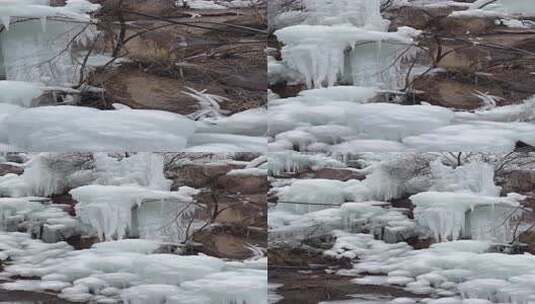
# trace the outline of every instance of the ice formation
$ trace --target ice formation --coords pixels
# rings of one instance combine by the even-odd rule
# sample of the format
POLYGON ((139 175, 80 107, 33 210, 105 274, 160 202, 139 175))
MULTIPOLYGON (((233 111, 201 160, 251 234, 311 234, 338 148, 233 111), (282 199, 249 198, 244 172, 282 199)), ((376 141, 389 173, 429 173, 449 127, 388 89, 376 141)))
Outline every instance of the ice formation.
MULTIPOLYGON (((76 206, 76 212, 81 222, 85 223, 96 229, 99 238, 105 240, 118 239, 128 236, 132 237, 136 235, 149 238, 161 231, 162 225, 175 226, 173 219, 180 215, 179 211, 184 211, 185 218, 195 210, 192 197, 197 191, 188 187, 181 188, 176 192, 150 190, 140 187, 126 186, 90 185, 76 188, 70 191, 73 198, 79 202, 76 206), (153 202, 158 205, 154 207, 146 207, 153 202)), ((184 234, 178 234, 179 239, 183 239, 184 234)))
POLYGON ((59 292, 59 297, 74 302, 84 302, 91 301, 103 303, 119 303, 121 299, 127 303, 145 304, 154 303, 155 299, 168 303, 220 303, 224 304, 239 303, 267 303, 267 273, 265 269, 265 259, 253 263, 243 262, 227 262, 213 257, 203 256, 183 256, 168 254, 155 254, 153 249, 159 246, 158 242, 143 240, 126 240, 100 244, 84 250, 74 250, 64 242, 45 244, 38 240, 33 240, 26 234, 1 232, 0 236, 3 259, 10 258, 11 262, 4 270, 4 276, 39 276, 40 280, 20 280, 4 283, 0 287, 9 290, 25 290, 38 291, 53 290, 59 292))
MULTIPOLYGON (((0 150, 19 151, 52 151, 56 152, 71 151, 151 151, 242 152, 249 151, 262 152, 267 149, 266 130, 266 110, 261 108, 245 111, 226 117, 205 118, 195 121, 193 117, 155 110, 135 110, 123 105, 115 104, 115 110, 103 110, 74 106, 76 99, 69 95, 58 105, 57 91, 78 95, 82 92, 71 88, 79 86, 80 66, 86 54, 82 50, 99 35, 90 14, 99 9, 100 5, 83 0, 68 0, 64 6, 50 6, 49 1, 37 0, 5 0, 0 2, 0 20, 4 23, 0 27, 0 150)), ((87 58, 87 67, 103 66, 110 58, 102 54, 96 54, 87 58)), ((254 3, 247 1, 233 1, 227 4, 231 7, 249 6, 254 3)))
MULTIPOLYGON (((419 32, 411 28, 401 27, 394 31, 380 13, 381 1, 319 1, 309 0, 288 9, 278 8, 271 18, 274 22, 275 35, 283 45, 279 62, 275 51, 269 52, 268 73, 273 90, 279 86, 307 86, 298 96, 285 98, 271 94, 268 109, 269 123, 270 151, 294 151, 324 153, 392 152, 411 151, 472 151, 505 152, 513 151, 518 140, 535 146, 535 134, 533 98, 527 98, 522 104, 483 108, 470 112, 432 106, 424 102, 418 105, 409 105, 410 101, 403 99, 406 73, 402 73, 406 63, 417 52, 410 48, 419 32)), ((529 15, 532 10, 526 7, 532 5, 527 1, 494 1, 480 10, 473 8, 490 1, 478 1, 471 3, 432 0, 410 1, 392 1, 392 6, 445 7, 459 7, 452 14, 473 16, 474 12, 482 11, 493 16, 512 16, 521 13, 529 15)))
POLYGON ((0 177, 0 195, 15 197, 38 196, 43 197, 62 193, 68 188, 72 188, 89 182, 94 178, 90 172, 84 170, 83 165, 87 160, 84 155, 68 154, 59 155, 59 159, 63 158, 59 166, 58 155, 54 155, 49 153, 39 153, 22 166, 25 172, 21 175, 9 174, 0 177))
POLYGON ((0 123, 0 129, 8 130, 8 142, 19 149, 26 151, 72 151, 76 146, 76 151, 179 151, 185 148, 189 137, 193 134, 196 128, 194 122, 180 115, 168 112, 148 110, 111 110, 105 111, 92 108, 68 106, 60 107, 39 107, 21 111, 9 116, 0 123))
POLYGON ((397 53, 407 45, 412 43, 412 38, 419 34, 415 30, 407 28, 400 28, 396 34, 387 32, 389 22, 383 19, 380 13, 380 2, 367 0, 349 1, 321 1, 309 0, 303 2, 307 12, 307 18, 304 24, 289 26, 274 32, 279 40, 286 45, 282 49, 283 61, 287 66, 300 72, 306 79, 306 83, 309 88, 335 85, 339 79, 357 85, 367 85, 381 83, 383 87, 392 88, 396 86, 396 67, 382 71, 385 62, 396 57, 397 53))
POLYGON ((414 211, 415 217, 420 224, 428 228, 433 232, 434 238, 438 241, 455 240, 461 237, 471 237, 472 239, 487 240, 493 240, 499 242, 504 242, 509 241, 513 238, 510 223, 514 218, 513 214, 519 205, 519 202, 523 197, 519 195, 510 195, 507 197, 492 197, 469 193, 441 192, 423 192, 409 197, 416 207, 414 211))
POLYGON ((7 80, 38 82, 43 82, 49 85, 63 85, 67 83, 77 83, 77 75, 70 50, 71 46, 69 42, 73 40, 81 41, 89 35, 93 35, 95 30, 80 23, 87 23, 91 20, 88 13, 98 10, 101 5, 93 4, 85 0, 70 0, 62 7, 49 7, 49 1, 35 0, 5 0, 0 3, 0 18, 6 30, 0 32, 1 49, 3 62, 0 66, 4 67, 7 80), (37 18, 42 20, 25 20, 20 18, 37 18), (68 52, 63 52, 64 46, 68 46, 68 52))
POLYGON ((453 168, 445 165, 438 159, 431 163, 431 173, 433 177, 433 187, 430 189, 443 192, 451 191, 456 192, 470 192, 487 196, 499 196, 501 188, 495 185, 494 177, 495 177, 494 168, 495 167, 489 164, 477 161, 470 162, 464 165, 453 168))
MULTIPOLYGON (((279 240, 285 240, 289 242, 315 236, 322 236, 335 229, 342 229, 346 231, 357 232, 367 231, 388 242, 394 242, 407 239, 416 235, 417 231, 416 223, 408 218, 402 211, 392 207, 385 201, 373 201, 391 199, 395 196, 401 195, 398 185, 387 184, 388 179, 392 180, 403 177, 385 175, 368 174, 363 181, 351 179, 346 182, 319 178, 287 180, 283 179, 285 173, 300 173, 300 166, 309 166, 307 170, 318 170, 324 167, 342 168, 341 162, 317 155, 311 156, 302 155, 299 159, 292 157, 295 153, 280 153, 272 154, 273 165, 280 166, 279 162, 295 161, 295 164, 285 164, 286 168, 277 169, 277 180, 272 182, 275 188, 271 191, 278 197, 276 206, 270 208, 269 216, 270 236, 272 241, 279 240), (315 161, 324 165, 316 165, 306 162, 315 161)), ((363 174, 367 170, 360 170, 354 169, 355 173, 363 174)), ((384 172, 376 168, 375 172, 384 172)))
POLYGON ((454 304, 473 303, 503 303, 526 304, 531 302, 535 297, 533 286, 533 276, 535 272, 535 258, 531 255, 510 255, 498 253, 488 253, 491 243, 484 241, 465 240, 434 244, 428 249, 414 250, 405 243, 388 244, 382 241, 374 239, 372 235, 366 234, 351 234, 340 231, 335 231, 336 243, 332 249, 325 252, 326 255, 337 257, 359 258, 359 262, 354 264, 354 268, 344 274, 364 274, 365 276, 352 280, 358 284, 375 284, 401 287, 413 293, 432 296, 438 298, 425 303, 450 303, 454 304))
MULTIPOLYGON (((16 164, 25 169, 23 175, 9 174, 0 177, 0 258, 2 265, 0 289, 39 292, 54 292, 61 298, 71 302, 150 304, 155 302, 183 304, 222 303, 267 304, 267 259, 261 254, 243 261, 225 260, 200 254, 184 256, 178 255, 182 250, 179 244, 186 236, 185 226, 190 224, 192 213, 196 208, 194 197, 199 190, 182 186, 176 191, 170 191, 171 181, 164 177, 164 155, 153 153, 39 153, 29 153, 20 158, 26 163, 16 164), (63 240, 97 236, 104 242, 97 243, 87 249, 74 249, 63 240), (74 206, 60 203, 44 196, 63 193, 69 188, 73 198, 79 202, 74 206)), ((265 162, 260 158, 252 162, 235 162, 251 165, 242 170, 258 169, 265 162)), ((0 154, 0 161, 6 162, 7 154, 0 154)))
POLYGON ((33 99, 39 97, 43 92, 39 85, 39 84, 17 81, 0 81, 0 91, 2 94, 0 97, 0 103, 3 103, 17 105, 23 107, 31 107, 33 99))
POLYGON ((370 232, 378 238, 390 243, 406 240, 417 235, 416 223, 398 210, 384 208, 388 205, 384 202, 368 201, 361 202, 352 202, 343 204, 338 208, 328 208, 328 205, 322 209, 301 214, 297 212, 288 212, 287 208, 276 207, 271 210, 269 215, 270 235, 270 241, 282 241, 293 242, 316 236, 324 236, 330 234, 331 231, 338 229, 354 233, 360 233, 366 231, 370 232))

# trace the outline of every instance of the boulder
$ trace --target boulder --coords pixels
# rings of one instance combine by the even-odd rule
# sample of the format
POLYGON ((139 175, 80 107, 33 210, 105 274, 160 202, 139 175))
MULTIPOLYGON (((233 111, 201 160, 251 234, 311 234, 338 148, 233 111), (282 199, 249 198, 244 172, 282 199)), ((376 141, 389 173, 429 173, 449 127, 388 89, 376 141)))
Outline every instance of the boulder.
POLYGON ((199 188, 206 187, 219 176, 221 176, 238 167, 230 164, 217 164, 213 165, 203 164, 186 164, 166 171, 166 178, 173 180, 172 189, 175 190, 182 186, 187 186, 195 188, 199 188))
POLYGON ((497 27, 495 20, 498 19, 494 17, 488 18, 490 17, 450 17, 438 19, 438 30, 443 33, 446 33, 450 35, 475 35, 487 33, 491 31, 497 27))
POLYGON ((235 175, 224 175, 217 178, 216 187, 221 190, 226 192, 246 194, 265 193, 269 190, 269 184, 266 176, 235 175))
POLYGON ((385 17, 391 21, 390 27, 389 31, 394 31, 398 28, 404 26, 409 26, 419 30, 428 30, 433 26, 437 26, 437 21, 450 15, 453 11, 463 9, 459 7, 447 6, 433 6, 425 7, 412 5, 410 6, 405 6, 390 8, 385 13, 385 17))
POLYGON ((438 73, 416 78, 413 83, 413 88, 416 92, 417 99, 434 105, 465 110, 473 110, 479 108, 484 105, 483 101, 475 95, 479 92, 486 93, 501 98, 497 100, 497 106, 501 106, 520 103, 535 93, 535 79, 531 80, 524 70, 523 74, 527 77, 522 79, 522 74, 513 70, 510 71, 503 71, 497 74, 487 74, 481 73, 477 74, 471 73, 438 73))
POLYGON ((308 178, 331 179, 343 181, 353 180, 351 179, 361 180, 365 179, 365 175, 354 170, 343 168, 321 168, 321 169, 306 173, 302 174, 301 178, 305 176, 308 178))
POLYGON ((265 248, 267 246, 266 241, 267 240, 265 230, 258 232, 240 226, 224 225, 210 229, 195 233, 193 237, 193 241, 203 244, 201 251, 205 254, 216 257, 242 260, 254 256, 255 254, 250 248, 251 244, 265 248))
POLYGON ((0 164, 0 176, 3 176, 7 174, 14 174, 21 175, 24 173, 24 169, 23 167, 6 164, 0 164))
POLYGON ((513 170, 508 174, 502 187, 504 193, 514 192, 521 193, 525 193, 535 191, 535 170, 513 170))

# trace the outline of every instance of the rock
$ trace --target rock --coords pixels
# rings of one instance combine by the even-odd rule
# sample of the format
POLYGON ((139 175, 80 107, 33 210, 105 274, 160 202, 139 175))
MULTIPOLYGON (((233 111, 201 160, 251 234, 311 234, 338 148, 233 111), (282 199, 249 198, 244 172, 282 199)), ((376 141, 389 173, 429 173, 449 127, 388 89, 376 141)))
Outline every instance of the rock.
POLYGON ((24 223, 24 217, 20 215, 16 216, 11 216, 7 217, 3 220, 4 224, 3 223, 5 231, 10 232, 16 232, 25 229, 21 229, 20 224, 24 223))
POLYGON ((175 190, 182 186, 187 186, 195 188, 199 188, 206 187, 218 177, 224 175, 238 166, 227 164, 208 165, 206 164, 186 164, 166 171, 166 178, 173 179, 172 189, 175 190))
POLYGON ((239 200, 245 203, 240 204, 236 204, 236 200, 223 201, 220 208, 227 208, 220 213, 216 219, 216 223, 231 224, 236 224, 248 226, 265 226, 267 214, 265 209, 266 203, 266 197, 264 193, 252 195, 240 196, 239 200))
POLYGON ((535 191, 535 170, 513 170, 506 176, 505 181, 502 187, 502 191, 505 193, 514 192, 520 193, 524 193, 528 192, 535 191))
POLYGON ((413 89, 417 91, 416 95, 418 100, 424 101, 434 105, 457 109, 472 110, 479 108, 484 105, 481 99, 476 96, 477 91, 490 94, 502 98, 497 100, 497 106, 502 106, 510 104, 520 103, 535 93, 535 89, 527 88, 528 85, 535 85, 535 80, 531 80, 528 75, 519 83, 515 83, 522 77, 518 75, 514 75, 514 70, 509 73, 504 71, 497 75, 475 75, 473 70, 472 73, 439 73, 416 78, 413 84, 413 89))
MULTIPOLYGON (((417 98, 433 105, 457 109, 470 110, 480 108, 483 104, 481 100, 476 96, 474 94, 476 90, 481 90, 482 88, 476 85, 465 83, 448 78, 449 76, 440 74, 417 78, 414 83, 414 89, 421 92, 417 94, 417 98)), ((491 94, 496 96, 500 96, 501 92, 494 90, 491 94)))
POLYGON ((440 31, 449 35, 475 35, 482 34, 490 32, 498 26, 494 23, 497 18, 481 17, 449 17, 445 18, 439 19, 438 23, 440 31))
POLYGON ((67 192, 66 192, 62 194, 54 194, 50 196, 50 198, 52 202, 52 204, 62 205, 63 209, 72 216, 76 216, 74 207, 78 202, 72 198, 72 196, 67 192))
POLYGON ((398 28, 404 26, 409 26, 419 30, 428 30, 432 27, 437 25, 437 21, 450 15, 453 11, 463 9, 459 7, 447 6, 421 7, 420 6, 402 6, 388 9, 385 13, 385 17, 391 20, 390 28, 389 31, 394 31, 398 28))
POLYGON ((276 94, 282 98, 294 97, 298 96, 299 92, 303 91, 305 88, 305 84, 289 85, 285 83, 277 83, 279 84, 272 85, 269 87, 272 92, 276 94))
POLYGON ((266 176, 260 176, 238 175, 224 175, 217 178, 216 187, 221 190, 226 192, 246 194, 266 193, 269 188, 269 184, 266 176))
POLYGON ((490 247, 489 252, 501 253, 506 254, 523 254, 529 250, 529 246, 527 244, 523 243, 515 242, 517 243, 509 244, 494 244, 490 247))
POLYGON ((87 236, 79 234, 76 234, 64 240, 76 250, 81 250, 90 248, 93 244, 98 243, 99 241, 98 237, 94 236, 87 236))
MULTIPOLYGON (((121 103, 136 109, 151 109, 168 111, 181 114, 191 114, 199 109, 198 101, 191 97, 183 94, 186 89, 184 82, 176 79, 149 74, 126 66, 121 67, 121 68, 99 76, 95 81, 103 82, 103 86, 112 101, 116 103, 121 103)), ((210 93, 216 94, 222 92, 217 92, 211 91, 210 93)), ((189 86, 196 87, 194 83, 189 86)))
POLYGON ((67 227, 63 225, 54 225, 44 224, 41 229, 41 239, 46 243, 55 243, 60 241, 64 241, 73 236, 79 233, 75 229, 71 227, 67 227))
MULTIPOLYGON (((175 0, 124 0, 123 2, 127 9, 138 12, 151 15, 156 15, 158 16, 167 15, 173 12, 173 8, 175 8, 175 0)), ((102 8, 100 13, 105 14, 116 7, 119 0, 93 0, 90 2, 101 4, 102 8)), ((140 17, 136 15, 127 15, 127 19, 131 20, 134 19, 134 20, 140 17)), ((65 2, 65 0, 53 0, 59 2, 65 2)))
POLYGON ((5 155, 6 161, 11 162, 17 163, 21 164, 27 161, 28 159, 26 155, 22 153, 8 153, 5 155))
POLYGON ((212 256, 223 258, 238 259, 242 260, 254 256, 253 251, 248 247, 252 244, 265 248, 267 246, 266 241, 267 238, 265 230, 258 232, 240 226, 232 225, 222 225, 212 227, 212 229, 196 232, 193 237, 193 241, 203 244, 202 251, 205 254, 212 256))
POLYGON ((527 251, 532 254, 535 254, 535 230, 534 232, 532 228, 531 230, 525 231, 521 233, 519 237, 519 241, 523 243, 528 245, 526 251, 527 251))
POLYGON ((208 207, 203 213, 198 214, 198 218, 203 221, 209 222, 213 214, 216 202, 218 210, 222 210, 216 217, 215 222, 222 224, 233 224, 237 225, 262 227, 266 225, 266 197, 265 192, 256 194, 251 194, 247 195, 241 194, 237 195, 235 194, 216 191, 209 189, 200 193, 197 198, 198 203, 208 207))
POLYGON ((22 175, 24 172, 24 168, 22 167, 6 164, 0 164, 0 176, 3 176, 7 174, 13 174, 22 175))
POLYGON ((367 177, 363 174, 350 169, 342 168, 323 168, 318 170, 304 174, 309 178, 330 179, 345 181, 354 179, 358 180, 362 180, 367 177))

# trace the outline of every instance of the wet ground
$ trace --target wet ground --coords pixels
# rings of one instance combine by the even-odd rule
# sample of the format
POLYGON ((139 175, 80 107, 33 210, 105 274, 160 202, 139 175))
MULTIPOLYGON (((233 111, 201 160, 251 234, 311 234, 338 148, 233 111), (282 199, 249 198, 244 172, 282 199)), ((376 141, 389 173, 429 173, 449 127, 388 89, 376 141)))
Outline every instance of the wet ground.
POLYGON ((355 277, 337 275, 325 273, 325 270, 302 270, 279 268, 271 268, 269 271, 269 277, 270 283, 283 285, 275 291, 284 298, 278 304, 314 304, 328 302, 343 304, 356 303, 369 304, 386 303, 390 300, 397 297, 420 298, 421 296, 413 294, 398 288, 386 286, 370 285, 362 285, 351 282, 355 277))
POLYGON ((73 304, 70 302, 60 299, 56 296, 51 294, 39 293, 30 292, 24 291, 12 291, 4 290, 0 289, 0 304, 73 304))

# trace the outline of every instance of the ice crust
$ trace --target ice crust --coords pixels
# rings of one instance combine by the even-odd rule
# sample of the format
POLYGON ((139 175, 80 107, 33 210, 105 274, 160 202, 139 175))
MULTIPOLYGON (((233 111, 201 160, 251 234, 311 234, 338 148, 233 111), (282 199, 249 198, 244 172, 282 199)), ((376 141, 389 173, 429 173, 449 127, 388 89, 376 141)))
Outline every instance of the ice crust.
POLYGON ((196 128, 194 122, 178 114, 166 112, 149 110, 100 110, 91 108, 68 106, 60 107, 39 107, 17 112, 0 123, 0 128, 8 131, 9 143, 25 151, 71 151, 76 147, 76 151, 100 151, 104 152, 115 151, 179 151, 185 148, 188 139, 194 132, 196 128))
MULTIPOLYGON (((156 302, 188 304, 235 304, 267 304, 267 260, 259 249, 254 258, 241 261, 225 260, 200 254, 183 256, 181 243, 185 237, 184 227, 195 209, 195 195, 200 191, 187 187, 181 187, 176 191, 170 191, 171 181, 164 177, 164 154, 148 153, 29 153, 22 156, 25 163, 18 165, 25 169, 22 175, 10 174, 0 177, 0 196, 19 196, 0 198, 0 259, 3 265, 0 289, 39 292, 56 292, 60 298, 74 302, 152 304, 156 302), (72 236, 83 238, 97 236, 102 240, 87 249, 75 250, 64 241, 72 236), (52 203, 50 198, 33 196, 60 194, 73 187, 70 193, 77 202, 73 210, 71 205, 52 203), (173 228, 163 229, 166 223, 171 223, 173 228), (181 217, 177 216, 179 210, 185 212, 181 217), (76 211, 75 217, 68 213, 76 211)), ((248 167, 244 170, 260 169, 266 159, 260 158, 250 162, 234 162, 248 167)), ((6 162, 5 154, 0 154, 0 161, 6 162)), ((218 163, 217 158, 210 162, 218 163)))
POLYGON ((441 298, 428 301, 433 304, 496 303, 528 304, 534 299, 533 278, 535 271, 535 258, 531 255, 510 255, 498 253, 489 253, 490 243, 485 241, 463 240, 434 244, 428 249, 415 250, 405 243, 388 244, 382 241, 374 239, 372 235, 366 234, 351 234, 340 231, 335 231, 336 243, 332 249, 325 251, 326 255, 340 258, 345 257, 353 259, 358 257, 359 262, 354 264, 354 268, 344 274, 366 274, 366 276, 352 280, 358 284, 368 284, 374 281, 380 285, 396 286, 417 294, 425 294, 441 298))
POLYGON ((13 282, 3 283, 0 287, 9 290, 29 290, 33 291, 56 290, 61 298, 75 302, 92 301, 102 303, 120 303, 120 299, 127 303, 144 304, 154 303, 155 299, 168 303, 219 303, 223 304, 240 303, 267 303, 267 273, 265 269, 266 259, 253 263, 243 262, 226 262, 217 258, 205 256, 185 256, 151 253, 159 246, 159 242, 144 240, 125 240, 98 244, 89 249, 75 251, 65 243, 45 244, 38 240, 33 240, 26 234, 1 232, 0 237, 3 254, 9 256, 12 261, 4 270, 8 276, 38 276, 40 280, 27 281, 21 280, 13 282))

